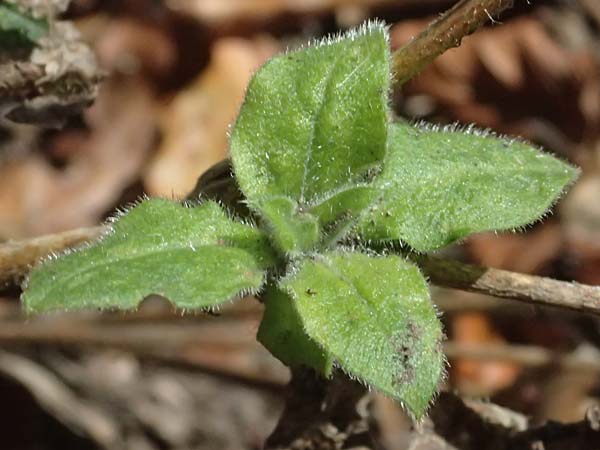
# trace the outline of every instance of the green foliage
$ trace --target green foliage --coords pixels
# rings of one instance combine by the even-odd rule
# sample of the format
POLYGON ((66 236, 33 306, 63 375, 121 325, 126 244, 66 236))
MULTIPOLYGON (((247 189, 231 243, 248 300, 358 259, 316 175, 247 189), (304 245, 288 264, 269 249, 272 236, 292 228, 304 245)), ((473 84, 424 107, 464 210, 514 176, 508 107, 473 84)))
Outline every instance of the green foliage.
POLYGON ((352 375, 403 403, 415 417, 421 417, 435 392, 442 372, 443 360, 440 345, 442 335, 441 326, 431 302, 427 284, 417 267, 398 256, 370 256, 363 254, 337 251, 303 259, 281 283, 281 287, 291 294, 307 334, 335 357, 342 368, 352 375))
POLYGON ((269 199, 284 197, 290 198, 301 212, 316 208, 323 200, 345 190, 354 188, 356 183, 368 181, 379 169, 385 155, 387 132, 389 73, 389 48, 386 30, 380 25, 369 25, 340 39, 325 41, 317 45, 273 59, 263 66, 250 83, 247 94, 231 136, 230 150, 236 178, 251 207, 264 215, 269 199))
POLYGON ((208 202, 196 208, 185 207, 169 201, 156 199, 144 201, 115 223, 113 231, 99 243, 51 261, 32 273, 23 300, 28 312, 90 308, 113 309, 130 309, 136 307, 143 298, 150 294, 164 295, 180 308, 199 308, 215 306, 243 293, 256 291, 262 286, 265 269, 275 263, 266 239, 257 229, 231 220, 215 202, 208 202))
POLYGON ((264 281, 268 283, 261 296, 266 308, 257 338, 278 358, 290 366, 306 365, 329 377, 334 364, 367 384, 404 403, 414 417, 421 418, 434 393, 445 365, 441 349, 442 330, 428 293, 427 284, 418 268, 398 255, 377 255, 367 247, 377 241, 402 240, 421 252, 436 249, 474 232, 518 228, 540 218, 577 174, 575 169, 525 144, 479 133, 425 129, 401 123, 390 124, 387 102, 390 60, 386 28, 372 23, 348 35, 272 59, 253 77, 231 137, 231 154, 236 178, 259 228, 234 221, 213 201, 190 208, 162 200, 144 201, 115 223, 111 234, 96 245, 48 262, 32 272, 23 302, 30 311, 85 308, 133 308, 147 293, 163 294, 181 308, 211 307, 247 292, 259 292, 264 281), (358 237, 365 249, 348 251, 338 243, 356 247, 358 237))
POLYGON ((574 181, 579 171, 521 141, 497 137, 489 133, 469 130, 414 127, 404 123, 395 123, 390 128, 389 145, 385 168, 375 184, 382 190, 380 201, 375 203, 361 224, 361 233, 364 238, 376 240, 402 240, 418 251, 429 251, 443 247, 472 233, 493 230, 511 230, 532 222, 541 217, 556 200, 566 185, 574 181))
POLYGON ((319 239, 323 247, 330 247, 346 235, 351 228, 374 201, 379 198, 380 190, 370 185, 357 185, 357 186, 344 190, 334 194, 328 198, 323 198, 321 203, 310 209, 311 213, 317 216, 321 225, 322 235, 319 239))
MULTIPOLYGON (((265 312, 257 336, 258 340, 275 356, 288 366, 295 366, 304 365, 312 368, 326 376, 330 376, 333 365, 333 356, 321 347, 305 333, 302 321, 296 309, 295 303, 289 294, 275 286, 269 285, 261 297, 265 305, 265 312)), ((309 290, 309 294, 313 292, 309 290)))
POLYGON ((276 247, 286 254, 294 255, 314 248, 318 241, 320 236, 320 232, 318 219, 309 213, 299 211, 298 206, 293 200, 287 197, 273 197, 264 201, 261 208, 262 215, 265 220, 265 225, 268 229, 276 247))
POLYGON ((0 48, 5 48, 20 45, 33 45, 43 36, 48 33, 48 25, 46 21, 42 19, 36 19, 24 13, 20 12, 17 7, 6 2, 0 1, 0 48))

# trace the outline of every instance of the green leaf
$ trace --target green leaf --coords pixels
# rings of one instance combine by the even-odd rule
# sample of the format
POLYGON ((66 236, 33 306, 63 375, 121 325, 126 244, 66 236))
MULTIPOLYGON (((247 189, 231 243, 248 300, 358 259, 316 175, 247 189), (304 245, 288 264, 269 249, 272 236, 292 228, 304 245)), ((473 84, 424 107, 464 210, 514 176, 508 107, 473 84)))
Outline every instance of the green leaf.
POLYGON ((298 207, 292 199, 285 197, 271 198, 263 203, 262 211, 269 234, 272 238, 276 247, 285 253, 291 255, 295 255, 313 248, 318 242, 320 235, 319 223, 316 217, 308 213, 298 211, 298 207))
POLYGON ((431 302, 427 284, 416 266, 398 256, 370 256, 358 253, 331 252, 311 259, 305 259, 281 282, 280 287, 291 294, 307 335, 331 353, 343 369, 391 397, 401 401, 416 418, 422 417, 437 388, 443 369, 444 361, 440 344, 442 336, 441 325, 431 302))
POLYGON ((15 40, 24 41, 32 44, 36 42, 43 36, 47 34, 48 30, 48 25, 44 19, 36 19, 24 13, 20 12, 18 8, 14 5, 9 4, 5 2, 0 2, 0 37, 2 37, 2 43, 0 43, 0 47, 5 47, 6 42, 15 42, 15 40), (10 39, 13 35, 15 39, 10 39))
POLYGON ((97 244, 47 262, 32 272, 23 299, 26 309, 32 313, 58 309, 109 308, 128 309, 135 308, 144 297, 150 294, 164 295, 180 308, 198 308, 214 306, 244 293, 257 291, 263 283, 264 271, 275 263, 268 242, 260 231, 248 225, 235 222, 213 201, 194 208, 159 199, 143 201, 115 223, 112 232, 97 244))
POLYGON ((380 192, 376 187, 363 185, 352 188, 336 193, 329 198, 323 198, 322 202, 309 210, 312 215, 319 218, 319 224, 323 234, 322 240, 325 247, 331 247, 338 241, 355 225, 357 221, 368 209, 371 204, 379 198, 380 192))
POLYGON ((350 32, 335 40, 328 40, 305 49, 274 58, 262 67, 250 82, 244 103, 232 132, 230 150, 235 173, 240 187, 252 208, 261 212, 271 198, 287 197, 293 201, 299 211, 307 212, 334 195, 370 181, 378 170, 385 156, 388 124, 389 56, 387 29, 382 24, 374 23, 350 32))
POLYGON ((271 285, 266 288, 265 293, 260 296, 265 305, 265 312, 258 331, 257 339, 276 357, 285 364, 292 367, 297 366, 306 366, 312 368, 327 378, 332 373, 333 357, 316 344, 306 333, 292 299, 287 293, 271 285))
POLYGON ((520 141, 497 137, 485 132, 455 129, 450 130, 414 127, 403 123, 392 124, 390 129, 388 155, 384 169, 377 183, 382 191, 382 198, 363 219, 359 232, 365 239, 380 240, 402 240, 418 251, 428 251, 443 247, 472 233, 494 230, 511 230, 533 222, 541 217, 559 197, 567 185, 576 179, 578 170, 520 141))

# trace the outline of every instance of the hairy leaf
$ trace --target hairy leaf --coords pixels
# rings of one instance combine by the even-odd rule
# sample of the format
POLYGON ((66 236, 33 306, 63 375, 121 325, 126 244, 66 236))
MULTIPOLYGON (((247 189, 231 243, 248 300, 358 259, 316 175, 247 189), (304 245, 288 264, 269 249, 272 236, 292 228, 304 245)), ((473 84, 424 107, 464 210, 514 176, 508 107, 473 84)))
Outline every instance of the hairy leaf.
POLYGON ((324 376, 329 376, 332 370, 333 360, 332 356, 314 342, 306 333, 294 304, 294 300, 285 292, 274 286, 269 286, 261 296, 265 304, 265 312, 259 328, 257 338, 270 352, 285 364, 292 367, 297 366, 309 366, 324 376))
POLYGON ((357 221, 373 202, 378 199, 380 192, 376 187, 370 186, 356 186, 356 187, 341 191, 328 198, 323 198, 322 202, 309 210, 311 214, 319 218, 319 224, 323 234, 323 243, 326 247, 330 247, 334 244, 341 238, 355 225, 357 221))
POLYGON ((331 252, 311 259, 304 259, 281 283, 281 287, 292 295, 301 320, 308 335, 334 356, 343 369, 386 394, 402 402, 415 417, 422 417, 435 392, 443 370, 443 357, 440 346, 442 335, 441 326, 430 299, 427 283, 416 266, 398 256, 370 256, 358 253, 331 252))
POLYGON ((382 24, 370 24, 334 40, 325 41, 305 49, 274 58, 259 70, 250 83, 244 103, 232 132, 230 151, 237 180, 251 207, 260 212, 271 197, 286 197, 294 201, 300 211, 306 211, 339 193, 371 180, 380 167, 386 152, 389 75, 389 56, 387 32, 382 24))
POLYGON ((574 181, 578 173, 576 169, 520 141, 501 138, 485 133, 469 130, 445 130, 420 128, 401 123, 391 125, 388 154, 383 172, 376 182, 382 191, 381 199, 364 218, 359 230, 364 238, 376 240, 403 240, 418 251, 427 251, 443 247, 472 233, 493 230, 509 230, 526 225, 540 218, 558 198, 568 184, 574 181))
POLYGON ((269 234, 272 238, 276 247, 287 254, 294 255, 313 248, 318 242, 320 235, 319 223, 316 217, 308 213, 298 211, 298 207, 292 199, 285 197, 271 198, 263 203, 262 211, 269 234))
POLYGON ((192 208, 161 199, 145 200, 114 223, 113 231, 99 243, 45 263, 32 272, 23 299, 27 311, 36 312, 58 309, 107 308, 130 309, 136 307, 143 298, 150 294, 164 295, 180 308, 198 308, 214 306, 243 293, 255 291, 261 287, 265 269, 275 263, 267 240, 259 231, 247 225, 235 222, 214 202, 207 202, 198 207, 192 208))

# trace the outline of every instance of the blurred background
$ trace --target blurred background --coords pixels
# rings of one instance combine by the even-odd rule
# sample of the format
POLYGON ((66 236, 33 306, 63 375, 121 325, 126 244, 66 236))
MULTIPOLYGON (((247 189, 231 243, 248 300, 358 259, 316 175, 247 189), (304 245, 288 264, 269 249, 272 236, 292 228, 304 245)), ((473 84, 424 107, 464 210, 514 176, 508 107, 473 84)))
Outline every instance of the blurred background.
MULTIPOLYGON (((100 80, 93 105, 45 126, 0 118, 0 243, 96 225, 143 194, 181 199, 192 190, 199 175, 227 155, 227 129, 235 117, 251 74, 271 56, 313 39, 357 25, 369 18, 381 18, 391 25, 391 47, 402 45, 454 2, 430 0, 73 0, 59 19, 71 21, 95 55, 100 80)), ((19 309, 19 288, 8 286, 0 292, 0 448, 8 450, 59 449, 157 450, 210 449, 259 449, 274 426, 283 406, 282 391, 289 377, 287 370, 254 341, 262 306, 253 299, 223 308, 218 314, 181 316, 160 299, 148 298, 137 313, 83 313, 24 318, 19 309)), ((600 284, 600 3, 596 0, 542 0, 519 3, 502 17, 501 23, 480 30, 393 94, 393 109, 401 116, 438 123, 461 122, 524 138, 583 169, 580 179, 545 220, 518 234, 480 234, 447 251, 452 257, 488 266, 596 285, 600 284)), ((467 397, 485 398, 528 417, 533 425, 548 419, 567 422, 581 420, 588 408, 600 400, 600 322, 594 317, 434 287, 434 299, 443 315, 450 365, 446 388, 467 397)), ((406 449, 411 439, 409 422, 397 406, 379 397, 375 409, 389 449, 406 449)))

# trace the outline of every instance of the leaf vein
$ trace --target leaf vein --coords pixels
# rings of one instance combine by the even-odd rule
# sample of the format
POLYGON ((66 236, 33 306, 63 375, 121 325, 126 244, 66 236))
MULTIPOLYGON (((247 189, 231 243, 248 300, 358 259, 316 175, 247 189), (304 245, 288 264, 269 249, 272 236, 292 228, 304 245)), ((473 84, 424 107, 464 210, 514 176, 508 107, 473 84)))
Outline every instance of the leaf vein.
POLYGON ((322 98, 316 110, 311 118, 309 141, 307 146, 307 150, 304 162, 303 172, 303 176, 300 188, 301 189, 299 200, 300 205, 305 203, 305 193, 309 168, 310 163, 314 152, 314 146, 317 127, 320 121, 319 118, 327 101, 328 96, 332 83, 334 73, 343 53, 344 52, 340 52, 331 65, 330 68, 325 77, 324 87, 319 96, 322 98))

